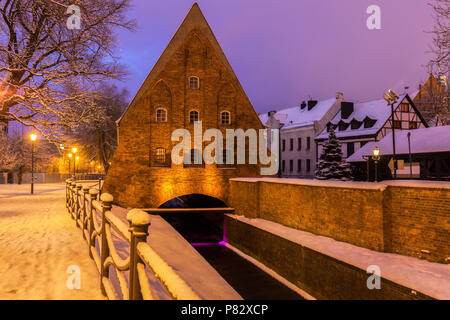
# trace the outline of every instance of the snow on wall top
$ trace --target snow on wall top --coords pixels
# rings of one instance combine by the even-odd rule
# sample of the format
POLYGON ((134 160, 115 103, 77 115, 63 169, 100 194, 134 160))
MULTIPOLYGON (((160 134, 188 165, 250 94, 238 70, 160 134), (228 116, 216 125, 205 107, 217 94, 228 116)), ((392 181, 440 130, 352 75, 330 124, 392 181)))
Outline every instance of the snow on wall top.
MULTIPOLYGON (((275 117, 279 121, 284 124, 282 130, 285 130, 304 126, 313 125, 315 121, 321 120, 336 101, 335 97, 330 99, 319 101, 315 107, 308 111, 308 107, 302 109, 298 106, 293 107, 280 110, 276 112, 275 117)), ((268 120, 268 113, 264 113, 259 115, 261 122, 265 125, 268 120)))
MULTIPOLYGON (((411 153, 414 154, 427 153, 450 152, 450 126, 442 126, 438 127, 434 127, 409 130, 395 131, 396 145, 396 154, 409 154, 408 137, 408 133, 411 133, 411 153)), ((392 133, 390 133, 378 142, 372 142, 368 143, 363 147, 356 151, 351 157, 347 158, 347 162, 358 162, 365 161, 362 157, 372 155, 372 151, 376 144, 380 149, 381 155, 393 155, 392 138, 392 133)))
MULTIPOLYGON (((359 103, 354 103, 354 110, 347 119, 342 119, 340 111, 331 122, 333 125, 337 125, 342 120, 347 123, 349 123, 354 119, 361 122, 367 117, 377 121, 371 128, 365 128, 363 124, 359 129, 351 129, 350 125, 346 130, 342 131, 336 129, 335 133, 338 138, 351 136, 370 135, 376 134, 384 125, 391 115, 391 108, 384 99, 376 100, 359 103)), ((327 139, 328 135, 327 128, 325 128, 315 139, 327 139)), ((396 105, 394 105, 394 111, 406 97, 406 94, 401 96, 396 105)))

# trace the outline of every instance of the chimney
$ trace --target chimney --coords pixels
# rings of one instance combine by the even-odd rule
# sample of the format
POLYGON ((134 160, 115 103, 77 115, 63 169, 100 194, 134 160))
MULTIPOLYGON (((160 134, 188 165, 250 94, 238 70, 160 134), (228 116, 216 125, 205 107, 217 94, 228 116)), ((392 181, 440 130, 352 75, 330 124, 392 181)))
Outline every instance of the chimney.
POLYGON ((345 101, 341 102, 341 118, 344 119, 348 119, 353 112, 354 110, 354 103, 352 102, 343 102, 345 101))
POLYGON ((271 116, 276 114, 276 111, 269 111, 268 113, 268 117, 272 117, 271 116))
POLYGON ((337 92, 336 95, 336 100, 340 100, 343 101, 344 99, 344 94, 341 92, 337 92))
POLYGON ((307 105, 305 101, 304 100, 301 104, 301 110, 305 109, 307 105))
POLYGON ((308 111, 312 109, 317 105, 318 101, 316 100, 309 100, 308 103, 308 111))

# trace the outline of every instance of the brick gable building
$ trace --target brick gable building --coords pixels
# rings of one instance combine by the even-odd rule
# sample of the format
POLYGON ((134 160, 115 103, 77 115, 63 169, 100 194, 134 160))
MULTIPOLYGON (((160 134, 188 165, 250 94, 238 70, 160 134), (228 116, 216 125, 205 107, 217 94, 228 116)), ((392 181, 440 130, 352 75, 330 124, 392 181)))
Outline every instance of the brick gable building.
MULTIPOLYGON (((228 179, 236 176, 253 177, 260 175, 259 165, 176 165, 171 160, 171 150, 179 142, 171 142, 172 131, 182 128, 188 129, 193 139, 193 122, 201 120, 204 133, 208 128, 219 128, 225 137, 225 129, 240 128, 244 130, 251 128, 258 130, 264 128, 197 4, 194 5, 148 76, 118 123, 119 145, 104 184, 103 191, 111 193, 117 203, 122 206, 146 208, 158 207, 167 201, 179 196, 193 194, 204 194, 228 202, 228 179)), ((192 150, 199 153, 203 150, 192 150)))

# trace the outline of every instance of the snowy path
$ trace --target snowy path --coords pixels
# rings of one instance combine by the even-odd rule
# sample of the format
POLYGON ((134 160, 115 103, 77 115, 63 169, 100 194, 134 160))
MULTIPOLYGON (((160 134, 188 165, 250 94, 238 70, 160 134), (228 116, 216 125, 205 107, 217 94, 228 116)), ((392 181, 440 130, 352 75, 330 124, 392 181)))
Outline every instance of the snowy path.
POLYGON ((0 185, 0 299, 104 299, 99 288, 99 276, 94 263, 89 257, 87 245, 75 223, 67 212, 65 206, 65 186, 61 184, 37 184, 35 188, 35 195, 29 195, 30 185, 0 185), (81 290, 71 290, 67 288, 66 281, 70 275, 66 271, 71 264, 79 267, 81 271, 81 290))

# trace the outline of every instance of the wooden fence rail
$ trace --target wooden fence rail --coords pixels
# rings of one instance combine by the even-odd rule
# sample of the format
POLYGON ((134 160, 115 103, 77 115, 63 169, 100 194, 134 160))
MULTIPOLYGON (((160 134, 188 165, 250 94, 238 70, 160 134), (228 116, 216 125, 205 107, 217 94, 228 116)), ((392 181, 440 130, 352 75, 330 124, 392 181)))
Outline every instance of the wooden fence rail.
POLYGON ((100 286, 102 293, 110 299, 137 300, 154 300, 149 280, 149 274, 153 274, 159 282, 161 286, 172 299, 187 300, 199 300, 200 298, 184 280, 147 244, 148 231, 150 224, 150 219, 148 213, 137 209, 130 210, 127 215, 128 225, 112 213, 113 196, 107 193, 100 195, 101 181, 90 180, 78 181, 66 180, 66 207, 80 229, 89 247, 89 256, 94 260, 100 275, 100 286), (113 240, 114 236, 118 237, 129 246, 129 253, 120 255, 115 243, 113 240), (111 281, 111 268, 114 269, 119 289, 111 281), (113 233, 113 229, 118 232, 113 233))

